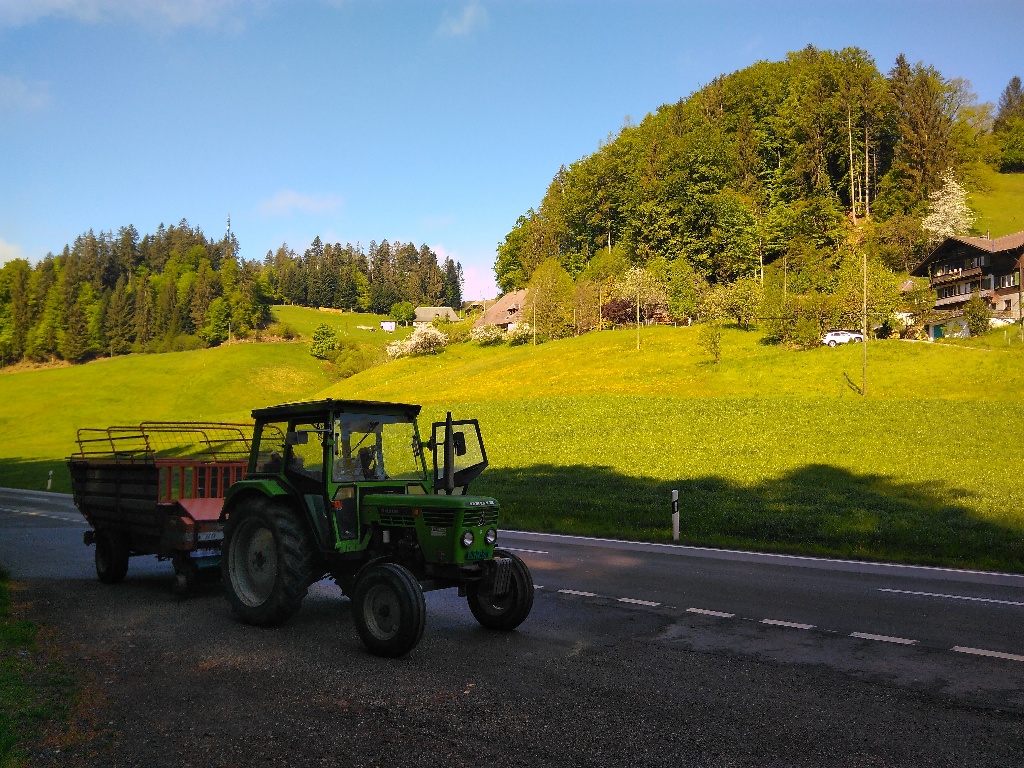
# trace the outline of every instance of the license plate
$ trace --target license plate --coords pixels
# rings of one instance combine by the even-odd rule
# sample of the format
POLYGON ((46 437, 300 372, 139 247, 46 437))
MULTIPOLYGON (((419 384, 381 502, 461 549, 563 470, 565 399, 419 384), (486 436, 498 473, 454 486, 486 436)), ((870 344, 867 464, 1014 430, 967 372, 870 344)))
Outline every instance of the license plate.
POLYGON ((485 560, 490 559, 490 553, 485 549, 475 549, 468 552, 467 551, 466 560, 470 561, 485 560))

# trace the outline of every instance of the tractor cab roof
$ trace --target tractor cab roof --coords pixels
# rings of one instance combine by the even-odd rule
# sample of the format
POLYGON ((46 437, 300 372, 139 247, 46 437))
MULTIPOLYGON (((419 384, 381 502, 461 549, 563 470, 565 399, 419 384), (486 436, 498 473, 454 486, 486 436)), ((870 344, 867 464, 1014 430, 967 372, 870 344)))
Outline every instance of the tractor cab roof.
POLYGON ((355 400, 337 400, 329 398, 323 400, 289 403, 252 410, 252 416, 255 420, 263 422, 284 420, 294 418, 325 416, 329 411, 334 413, 396 415, 413 419, 420 413, 421 405, 388 402, 355 400))

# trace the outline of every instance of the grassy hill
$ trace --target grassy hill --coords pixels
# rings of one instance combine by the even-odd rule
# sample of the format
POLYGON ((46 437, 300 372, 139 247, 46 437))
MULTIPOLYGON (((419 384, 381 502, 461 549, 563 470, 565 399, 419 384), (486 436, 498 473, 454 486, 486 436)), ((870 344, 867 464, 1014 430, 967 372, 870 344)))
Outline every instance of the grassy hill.
POLYGON ((867 397, 860 397, 862 346, 796 351, 761 344, 757 332, 724 331, 722 363, 716 365, 697 347, 697 328, 645 328, 640 353, 632 331, 605 332, 532 347, 457 345, 437 356, 396 361, 333 383, 303 344, 251 344, 169 355, 127 357, 80 366, 0 376, 0 403, 0 431, 12 437, 0 444, 1 484, 41 488, 48 468, 56 468, 57 489, 66 489, 61 459, 71 451, 76 428, 153 419, 243 419, 257 405, 326 396, 424 402, 427 420, 443 418, 445 410, 481 420, 492 465, 473 489, 501 499, 505 526, 666 541, 670 536, 669 493, 680 489, 683 539, 690 543, 1024 571, 1024 489, 1014 442, 1024 431, 1024 346, 1015 336, 986 347, 889 341, 869 343, 867 397))
POLYGON ((989 230, 992 237, 998 237, 1024 230, 1024 173, 1010 174, 1001 174, 993 171, 986 174, 982 181, 987 190, 971 194, 970 202, 978 216, 973 228, 982 234, 989 230))
POLYGON ((760 345, 758 334, 726 330, 722 363, 716 365, 696 347, 696 328, 656 328, 646 331, 639 354, 632 331, 592 334, 536 347, 455 347, 438 357, 403 360, 351 378, 325 390, 330 396, 406 400, 427 403, 426 417, 441 419, 445 410, 481 419, 492 464, 474 490, 501 498, 508 527, 668 540, 670 490, 681 489, 682 538, 698 544, 1024 570, 1024 495, 1014 452, 1001 444, 1024 432, 1024 345, 1014 339, 1004 347, 986 348, 892 341, 869 344, 868 397, 859 397, 850 383, 861 384, 862 347, 854 346, 798 352, 760 345))
POLYGON ((310 397, 331 383, 320 362, 308 355, 308 344, 297 343, 239 344, 204 350, 154 355, 134 355, 99 360, 85 365, 45 369, 0 375, 0 430, 0 485, 44 489, 48 470, 54 469, 54 490, 71 490, 62 459, 73 451, 78 428, 138 423, 145 420, 247 420, 254 407, 310 397))

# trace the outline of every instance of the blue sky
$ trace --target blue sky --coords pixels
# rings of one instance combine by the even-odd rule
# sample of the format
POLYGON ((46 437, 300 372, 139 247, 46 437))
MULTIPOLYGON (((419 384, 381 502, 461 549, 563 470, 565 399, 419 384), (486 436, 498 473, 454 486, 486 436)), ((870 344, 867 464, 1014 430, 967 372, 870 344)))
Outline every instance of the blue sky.
POLYGON ((284 241, 301 253, 314 236, 343 243, 387 239, 424 243, 464 264, 467 299, 494 295, 493 252, 520 214, 537 204, 557 168, 593 151, 630 116, 635 122, 664 103, 680 100, 718 75, 813 44, 821 48, 864 47, 886 72, 899 52, 971 82, 981 101, 995 102, 1012 75, 1024 76, 1023 0, 921 1, 716 2, 508 1, 398 2, 347 0, 0 0, 0 261, 20 256, 35 260, 84 232, 133 224, 144 233, 185 218, 214 237, 223 233, 229 213, 245 259, 261 258, 284 241))

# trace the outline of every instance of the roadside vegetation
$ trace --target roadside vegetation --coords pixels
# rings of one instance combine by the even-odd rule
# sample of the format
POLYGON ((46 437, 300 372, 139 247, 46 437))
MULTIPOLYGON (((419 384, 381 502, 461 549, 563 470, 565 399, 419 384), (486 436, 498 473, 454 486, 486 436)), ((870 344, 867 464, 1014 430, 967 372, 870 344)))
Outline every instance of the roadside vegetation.
POLYGON ((11 583, 8 574, 0 567, 0 768, 19 768, 32 764, 26 745, 40 742, 47 737, 57 740, 70 719, 69 707, 75 696, 76 684, 73 677, 54 656, 42 647, 39 628, 36 624, 16 617, 12 609, 11 583))

